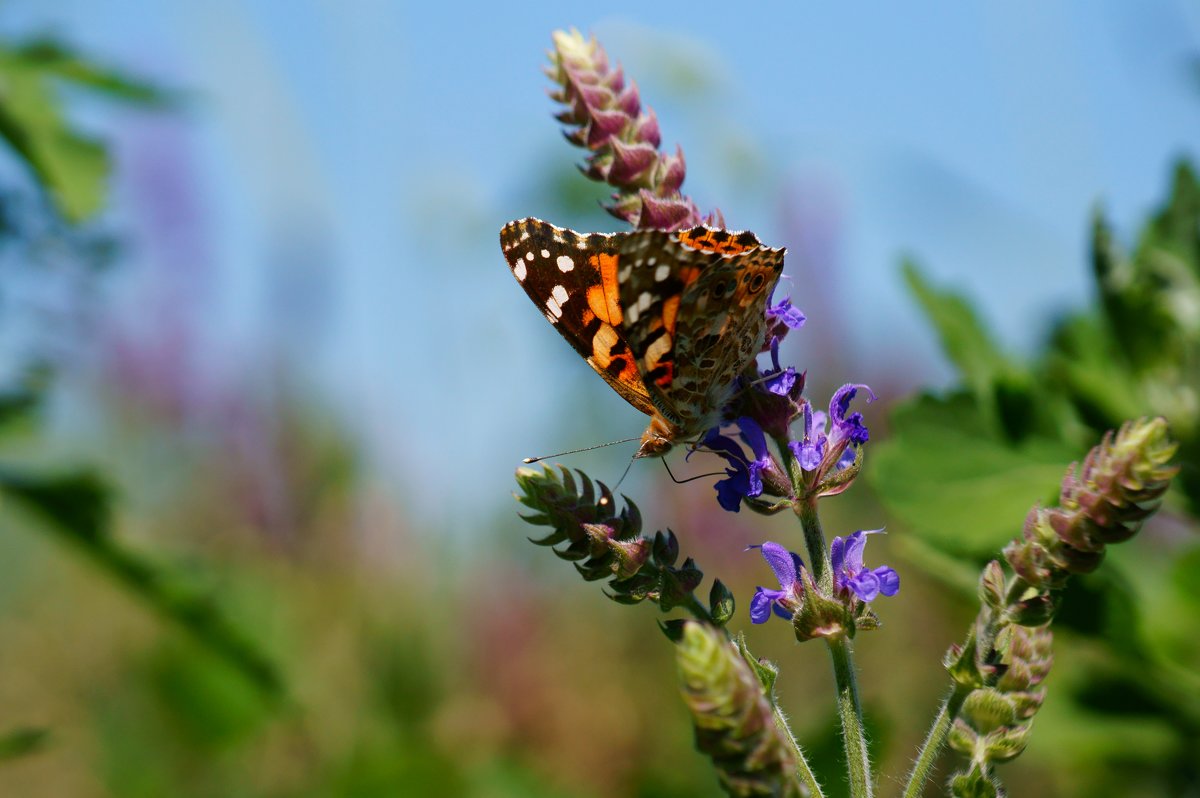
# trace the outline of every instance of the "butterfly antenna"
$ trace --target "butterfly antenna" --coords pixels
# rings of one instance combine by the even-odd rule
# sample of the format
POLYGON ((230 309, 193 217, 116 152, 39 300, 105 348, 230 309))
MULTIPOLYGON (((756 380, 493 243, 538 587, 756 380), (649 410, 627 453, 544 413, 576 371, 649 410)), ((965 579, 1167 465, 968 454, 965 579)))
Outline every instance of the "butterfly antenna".
POLYGON ((640 440, 640 437, 629 438, 567 451, 558 453, 532 457, 526 457, 521 461, 526 464, 532 464, 546 459, 584 452, 619 444, 640 440))
MULTIPOLYGON (((631 458, 619 479, 610 490, 610 493, 615 493, 619 488, 630 471, 633 463, 637 458, 631 458)), ((599 501, 600 506, 608 504, 608 497, 603 495, 599 501)))

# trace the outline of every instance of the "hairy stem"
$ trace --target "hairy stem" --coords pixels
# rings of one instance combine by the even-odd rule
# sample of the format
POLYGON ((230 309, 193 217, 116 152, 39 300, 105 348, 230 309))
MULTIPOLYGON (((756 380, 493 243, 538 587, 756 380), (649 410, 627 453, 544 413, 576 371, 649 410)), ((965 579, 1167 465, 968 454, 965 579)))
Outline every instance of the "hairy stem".
POLYGON ((943 745, 954 718, 971 690, 955 686, 941 704, 939 711, 918 753, 901 798, 918 798, 931 773, 932 768, 943 745))
POLYGON ((865 733, 856 681, 851 642, 845 636, 826 639, 833 661, 837 692, 837 705, 842 727, 845 751, 847 757, 851 798, 871 798, 874 793, 865 733))
POLYGON ((831 594, 833 590, 833 578, 828 551, 817 509, 817 498, 813 497, 797 502, 796 511, 802 526, 807 551, 814 579, 825 594, 831 594))
POLYGON ((809 791, 809 798, 825 798, 823 791, 808 763, 799 744, 796 740, 788 722, 781 709, 772 701, 773 714, 776 725, 791 750, 797 764, 797 774, 809 791))

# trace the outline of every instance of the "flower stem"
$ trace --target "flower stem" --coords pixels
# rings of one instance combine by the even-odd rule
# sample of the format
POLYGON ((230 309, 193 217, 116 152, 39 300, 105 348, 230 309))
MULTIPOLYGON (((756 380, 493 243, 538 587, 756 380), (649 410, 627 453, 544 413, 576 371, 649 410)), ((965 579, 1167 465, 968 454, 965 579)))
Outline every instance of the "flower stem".
POLYGON ((817 510, 817 498, 811 497, 797 502, 795 510, 800 519, 814 579, 825 594, 833 594, 833 579, 828 550, 817 510))
MULTIPOLYGON (((714 620, 711 613, 707 607, 696 598, 694 594, 690 594, 683 605, 696 619, 704 623, 715 626, 714 620)), ((729 637, 727 631, 725 636, 729 637)))
POLYGON ((837 704, 842 727, 844 744, 847 759, 851 798, 873 798, 873 789, 869 759, 856 680, 851 643, 845 636, 826 639, 833 661, 837 692, 837 704))
POLYGON ((943 701, 932 725, 919 751, 918 756, 909 775, 902 798, 919 798, 953 721, 970 690, 956 686, 943 701))
POLYGON ((808 763, 799 744, 796 740, 786 718, 779 707, 772 702, 774 721, 781 734, 791 750, 797 764, 797 774, 804 783, 809 792, 809 798, 825 798, 823 791, 808 763))
MULTIPOLYGON (((826 638, 833 662, 836 687, 838 712, 841 720, 852 798, 871 798, 873 790, 868 753, 856 680, 851 642, 845 637, 826 638)), ((827 547, 817 509, 817 497, 809 497, 797 503, 796 510, 802 525, 807 550, 815 579, 824 593, 833 594, 833 576, 827 547)))

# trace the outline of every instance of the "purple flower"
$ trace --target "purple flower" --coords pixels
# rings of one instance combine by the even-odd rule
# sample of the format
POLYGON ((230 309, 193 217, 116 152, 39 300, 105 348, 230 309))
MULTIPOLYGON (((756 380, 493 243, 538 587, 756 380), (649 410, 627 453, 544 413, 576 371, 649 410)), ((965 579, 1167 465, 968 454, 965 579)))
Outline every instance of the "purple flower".
POLYGON ((795 368, 790 366, 785 369, 781 367, 779 360, 779 337, 772 337, 770 347, 772 368, 763 373, 764 383, 768 391, 779 396, 787 396, 796 382, 797 376, 795 368))
POLYGON ((802 586, 799 580, 799 573, 804 564, 798 555, 785 549, 782 545, 769 541, 757 546, 751 546, 747 549, 760 548, 764 557, 774 573, 780 585, 780 590, 772 590, 758 586, 750 606, 751 621, 756 624, 764 623, 773 612, 780 617, 790 621, 800 602, 802 586))
POLYGON ((790 297, 786 297, 775 305, 768 305, 766 310, 767 328, 767 340, 774 338, 783 339, 789 330, 801 328, 806 320, 805 314, 791 303, 790 297))
POLYGON ((847 416, 849 404, 861 388, 869 395, 868 401, 873 401, 877 398, 868 386, 861 384, 847 384, 838 389, 831 399, 828 413, 813 410, 808 402, 803 409, 804 427, 802 440, 790 442, 789 447, 805 471, 812 471, 818 468, 823 461, 827 451, 835 447, 844 447, 835 466, 838 470, 848 467, 855 459, 854 446, 863 444, 870 438, 861 413, 855 412, 847 416))
POLYGON ((882 532, 882 528, 875 530, 860 530, 845 538, 836 536, 831 545, 831 557, 834 579, 835 591, 840 592, 847 590, 851 591, 864 602, 869 602, 879 595, 890 596, 895 595, 899 589, 899 575, 889 566, 881 566, 872 570, 863 565, 863 554, 867 535, 882 532))
POLYGON ((848 407, 860 388, 866 391, 869 397, 867 401, 872 402, 878 398, 866 384, 846 384, 836 391, 830 401, 829 414, 833 422, 833 429, 830 436, 832 444, 836 445, 842 438, 847 438, 854 444, 858 445, 869 441, 869 432, 863 421, 862 415, 857 411, 847 416, 848 407))
POLYGON ((771 459, 767 447, 765 436, 760 426, 751 418, 744 416, 738 418, 739 436, 751 449, 754 459, 748 459, 742 446, 732 438, 721 434, 719 426, 709 429, 700 446, 725 458, 729 466, 725 471, 726 478, 718 481, 715 486, 720 507, 732 512, 739 512, 742 499, 761 495, 763 491, 762 472, 771 466, 771 459))

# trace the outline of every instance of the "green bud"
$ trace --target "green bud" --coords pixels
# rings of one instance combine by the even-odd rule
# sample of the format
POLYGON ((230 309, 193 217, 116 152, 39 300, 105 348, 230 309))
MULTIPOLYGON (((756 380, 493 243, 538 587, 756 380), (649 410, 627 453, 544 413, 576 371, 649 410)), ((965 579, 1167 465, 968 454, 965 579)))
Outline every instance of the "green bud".
POLYGON ((1017 721, 1016 707, 1008 696, 993 688, 983 688, 972 691, 967 697, 958 715, 973 729, 980 734, 987 734, 998 728, 1012 725, 1017 721))
POLYGON ((999 798, 1005 794, 994 780, 976 771, 968 773, 955 773, 948 782, 948 788, 953 798, 999 798))
POLYGON ((978 733, 960 719, 956 719, 947 734, 946 742, 952 749, 966 757, 970 758, 974 756, 979 739, 978 733))
POLYGON ((983 676, 977 666, 977 646, 975 634, 971 633, 963 646, 955 644, 950 647, 943 659, 943 664, 956 684, 970 688, 982 686, 984 682, 983 676))
POLYGON ((979 586, 979 596, 982 605, 996 610, 1004 606, 1007 590, 1005 574, 998 561, 992 560, 984 569, 981 575, 979 586))
POLYGON ((1001 728, 987 734, 981 742, 985 757, 989 763, 1001 763, 1009 761, 1017 757, 1026 747, 1033 726, 1029 724, 1001 728))
POLYGON ((1052 619, 1057 607, 1056 602, 1050 594, 1040 593, 1018 601, 1009 606, 1005 611, 1005 617, 1009 619, 1014 623, 1030 627, 1040 626, 1049 623, 1052 619))
POLYGON ((714 623, 722 627, 733 617, 735 610, 735 601, 733 593, 717 578, 711 587, 709 597, 709 611, 714 623))

